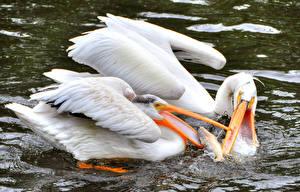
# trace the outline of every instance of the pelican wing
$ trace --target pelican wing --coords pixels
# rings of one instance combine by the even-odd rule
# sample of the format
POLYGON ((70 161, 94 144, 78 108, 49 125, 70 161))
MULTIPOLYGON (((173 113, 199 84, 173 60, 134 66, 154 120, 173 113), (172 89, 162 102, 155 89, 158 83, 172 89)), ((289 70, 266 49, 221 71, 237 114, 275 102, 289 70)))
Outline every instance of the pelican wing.
POLYGON ((102 75, 100 74, 93 74, 86 72, 80 73, 64 69, 53 69, 49 72, 45 72, 44 75, 49 78, 50 78, 58 83, 60 83, 72 81, 78 78, 96 77, 102 77, 102 75))
POLYGON ((187 36, 165 28, 147 22, 134 20, 118 16, 107 14, 107 17, 97 17, 106 24, 108 28, 117 30, 121 26, 129 30, 136 32, 150 41, 163 49, 171 55, 175 54, 178 59, 181 60, 203 64, 212 67, 216 69, 220 69, 224 67, 226 60, 224 56, 219 52, 215 49, 204 43, 194 39, 187 36))
POLYGON ((160 129, 153 121, 153 120, 146 115, 126 98, 122 95, 125 95, 131 87, 126 83, 120 79, 111 77, 91 77, 89 78, 83 78, 68 82, 59 85, 57 89, 38 93, 31 95, 31 99, 33 99, 46 102, 52 106, 57 107, 57 112, 60 113, 69 112, 73 114, 82 114, 94 120, 96 125, 101 127, 106 128, 132 139, 137 139, 146 142, 155 142, 161 135, 160 129), (110 86, 114 84, 114 88, 110 86))
POLYGON ((134 90, 139 94, 146 93, 150 93, 166 99, 178 99, 183 95, 185 88, 171 72, 167 70, 160 59, 141 45, 122 34, 106 28, 93 31, 87 33, 82 36, 76 37, 71 40, 74 44, 68 48, 68 56, 72 57, 76 62, 90 66, 105 76, 112 76, 121 78, 131 85, 134 90))

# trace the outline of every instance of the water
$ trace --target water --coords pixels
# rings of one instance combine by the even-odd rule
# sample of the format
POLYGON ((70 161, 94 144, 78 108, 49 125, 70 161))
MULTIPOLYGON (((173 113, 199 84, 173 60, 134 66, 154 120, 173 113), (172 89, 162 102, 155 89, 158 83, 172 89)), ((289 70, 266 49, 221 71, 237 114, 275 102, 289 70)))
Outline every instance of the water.
MULTIPOLYGON (((1 47, 0 62, 1 69, 0 80, 0 191, 151 191, 298 191, 300 187, 300 171, 299 167, 300 157, 300 65, 300 4, 297 0, 289 1, 270 0, 240 1, 197 0, 147 1, 119 1, 115 0, 99 1, 77 1, 0 1, 0 43, 1 47), (261 145, 256 156, 250 159, 214 163, 210 157, 193 146, 189 146, 185 154, 160 162, 135 161, 122 164, 126 167, 134 170, 134 172, 121 175, 101 171, 79 170, 76 166, 76 162, 70 154, 55 149, 45 141, 33 133, 9 111, 2 105, 9 102, 16 102, 32 105, 27 99, 39 87, 52 83, 41 74, 53 68, 63 68, 80 71, 94 72, 87 67, 77 64, 67 57, 65 50, 71 44, 67 39, 101 26, 96 17, 107 12, 132 18, 143 19, 191 36, 214 46, 224 54, 228 61, 224 69, 217 71, 207 67, 191 63, 182 63, 214 96, 223 79, 229 75, 241 71, 249 71, 258 77, 265 85, 257 84, 259 99, 256 115, 257 134, 261 145)), ((192 125, 197 123, 187 119, 192 125)))

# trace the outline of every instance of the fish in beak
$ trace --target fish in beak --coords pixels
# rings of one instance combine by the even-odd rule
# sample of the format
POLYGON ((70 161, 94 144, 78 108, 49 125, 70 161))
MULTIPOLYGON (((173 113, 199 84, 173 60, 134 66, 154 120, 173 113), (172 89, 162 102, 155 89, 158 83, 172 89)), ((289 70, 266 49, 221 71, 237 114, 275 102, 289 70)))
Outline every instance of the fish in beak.
POLYGON ((200 127, 199 132, 199 137, 201 142, 204 146, 207 151, 214 154, 215 156, 214 161, 217 162, 224 160, 222 150, 220 143, 218 141, 216 136, 211 133, 203 127, 200 127))
POLYGON ((178 134, 183 138, 185 142, 188 140, 195 145, 200 148, 203 148, 199 139, 199 137, 198 132, 185 122, 179 118, 172 114, 167 111, 178 113, 198 119, 202 120, 209 123, 219 127, 225 130, 230 130, 229 128, 213 120, 198 114, 189 111, 175 106, 170 104, 163 104, 165 105, 160 104, 160 105, 155 106, 161 116, 163 116, 163 120, 155 120, 155 122, 159 125, 163 125, 170 128, 178 134))
POLYGON ((248 102, 242 99, 235 109, 232 116, 229 126, 231 129, 231 131, 227 131, 225 138, 222 145, 223 156, 232 153, 238 153, 247 156, 255 155, 256 149, 259 145, 256 134, 255 130, 255 126, 254 113, 255 107, 252 106, 255 101, 255 96, 248 102))

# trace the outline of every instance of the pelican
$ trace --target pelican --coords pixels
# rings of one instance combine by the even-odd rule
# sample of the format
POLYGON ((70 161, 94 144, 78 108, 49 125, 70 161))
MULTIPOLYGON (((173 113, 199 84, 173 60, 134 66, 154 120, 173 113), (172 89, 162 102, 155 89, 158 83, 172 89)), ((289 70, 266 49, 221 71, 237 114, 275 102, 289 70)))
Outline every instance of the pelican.
MULTIPOLYGON (((40 102, 33 108, 28 107, 17 103, 6 104, 6 108, 13 110, 17 116, 35 132, 47 140, 59 149, 72 153, 75 158, 81 161, 93 159, 129 158, 150 160, 151 161, 159 161, 183 152, 186 146, 186 141, 189 140, 198 147, 202 148, 195 130, 183 121, 167 111, 171 111, 202 119, 202 116, 174 106, 156 96, 148 94, 144 95, 137 95, 129 85, 121 79, 114 77, 101 77, 97 74, 93 75, 86 73, 78 73, 66 70, 54 70, 44 74, 55 80, 59 84, 48 87, 37 93, 31 95, 31 99, 40 102)), ((210 122, 226 129, 227 127, 204 118, 206 121, 210 122)))
POLYGON ((255 85, 254 80, 259 80, 251 75, 243 72, 236 74, 232 75, 226 78, 218 90, 216 97, 216 103, 215 110, 216 114, 223 115, 231 117, 231 120, 229 126, 231 130, 226 132, 226 135, 222 145, 222 149, 223 157, 230 153, 243 155, 244 156, 250 156, 254 155, 259 144, 256 133, 255 128, 255 112, 257 104, 257 90, 255 85))
POLYGON ((160 97, 170 103, 188 110, 202 114, 211 117, 215 116, 214 106, 216 105, 214 100, 195 78, 182 66, 178 60, 184 60, 203 64, 217 69, 221 69, 225 65, 226 61, 225 57, 215 49, 206 44, 174 31, 163 28, 159 26, 142 21, 133 20, 108 14, 107 17, 97 17, 106 24, 106 27, 85 33, 82 35, 69 40, 74 43, 67 49, 69 57, 79 63, 87 65, 91 67, 104 76, 112 76, 120 78, 127 82, 133 88, 137 94, 144 94, 149 93, 160 97))

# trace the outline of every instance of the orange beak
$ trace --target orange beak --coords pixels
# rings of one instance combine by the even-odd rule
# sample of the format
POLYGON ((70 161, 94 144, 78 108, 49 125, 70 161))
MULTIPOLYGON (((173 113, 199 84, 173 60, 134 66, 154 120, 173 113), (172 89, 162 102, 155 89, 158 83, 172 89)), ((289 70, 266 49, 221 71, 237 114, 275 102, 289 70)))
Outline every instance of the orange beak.
POLYGON ((172 114, 166 111, 162 111, 161 110, 160 115, 164 117, 163 120, 153 120, 159 125, 161 125, 169 128, 181 136, 185 143, 186 143, 186 140, 188 140, 196 146, 200 148, 204 148, 200 143, 200 141, 198 137, 198 132, 185 122, 179 118, 172 114))
POLYGON ((173 130, 174 131, 183 138, 184 141, 188 140, 195 145, 200 148, 204 148, 203 147, 200 143, 199 137, 198 136, 198 132, 185 122, 171 113, 167 112, 168 111, 174 112, 189 116, 194 118, 199 119, 219 127, 225 130, 230 130, 229 128, 215 121, 198 114, 189 111, 172 105, 170 104, 166 104, 159 113, 161 113, 159 114, 165 118, 162 120, 154 120, 158 125, 162 125, 167 127, 173 130))
MULTIPOLYGON (((239 138, 239 142, 244 141, 242 142, 249 146, 253 145, 255 148, 259 146, 257 139, 255 131, 255 124, 254 117, 253 113, 251 109, 247 108, 248 104, 246 101, 242 101, 236 108, 236 109, 233 114, 230 122, 229 127, 233 131, 227 131, 222 147, 223 155, 224 156, 230 153, 231 153, 232 150, 235 144, 238 145, 243 145, 240 143, 236 143, 237 139, 238 138, 239 138)), ((243 151, 243 153, 248 153, 244 151, 243 151)), ((242 147, 240 146, 240 148, 244 148, 242 147)))
POLYGON ((216 126, 227 131, 228 131, 231 129, 227 127, 222 124, 217 122, 213 120, 196 113, 191 112, 187 110, 180 108, 170 104, 167 104, 165 108, 162 110, 169 111, 178 113, 188 116, 198 119, 199 119, 206 122, 216 126))

